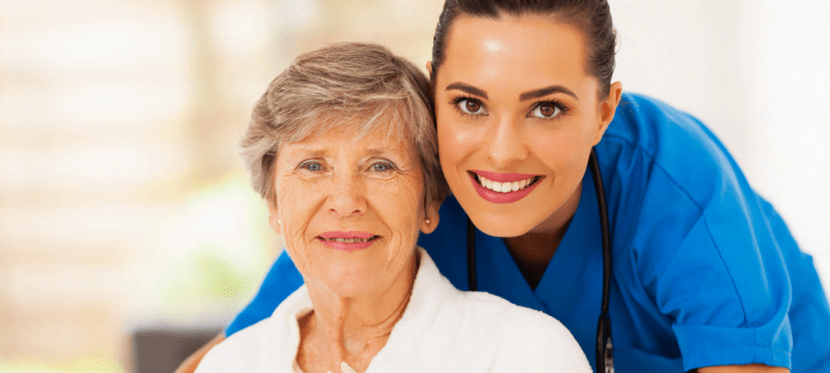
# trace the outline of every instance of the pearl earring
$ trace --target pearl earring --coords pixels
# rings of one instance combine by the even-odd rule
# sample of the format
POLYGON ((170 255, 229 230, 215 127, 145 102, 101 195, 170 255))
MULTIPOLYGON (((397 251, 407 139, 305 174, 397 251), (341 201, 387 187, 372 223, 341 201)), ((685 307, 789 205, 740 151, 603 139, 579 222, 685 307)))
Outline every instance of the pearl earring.
POLYGON ((278 225, 281 225, 282 223, 281 219, 278 219, 277 221, 278 225))
POLYGON ((430 219, 425 219, 425 223, 428 224, 432 223, 431 222, 430 219))

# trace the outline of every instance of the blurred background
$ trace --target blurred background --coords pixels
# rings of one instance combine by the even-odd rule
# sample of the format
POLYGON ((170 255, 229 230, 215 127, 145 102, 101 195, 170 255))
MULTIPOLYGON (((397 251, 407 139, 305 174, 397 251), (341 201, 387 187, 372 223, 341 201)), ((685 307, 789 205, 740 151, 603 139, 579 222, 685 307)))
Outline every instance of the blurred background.
MULTIPOLYGON (((173 361, 221 329, 254 294, 269 265, 281 249, 280 241, 267 226, 265 205, 250 187, 236 148, 254 103, 269 83, 297 54, 336 41, 378 41, 423 67, 429 58, 433 31, 443 0, 27 0, 0 0, 0 372, 172 372, 173 361)), ((830 280, 830 237, 827 233, 830 204, 830 122, 827 117, 830 100, 830 32, 826 32, 830 8, 826 1, 720 0, 610 0, 620 40, 616 77, 626 90, 650 94, 699 117, 717 133, 738 160, 753 185, 779 209, 804 250, 813 255, 827 289, 830 280)))

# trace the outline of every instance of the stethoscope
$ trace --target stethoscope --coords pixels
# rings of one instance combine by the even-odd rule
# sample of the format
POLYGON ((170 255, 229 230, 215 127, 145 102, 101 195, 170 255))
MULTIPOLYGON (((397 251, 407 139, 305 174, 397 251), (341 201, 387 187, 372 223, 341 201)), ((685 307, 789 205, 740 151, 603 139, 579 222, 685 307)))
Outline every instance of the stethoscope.
MULTIPOLYGON (((609 305, 611 270, 611 246, 607 207, 604 189, 595 150, 591 149, 588 166, 592 174, 594 183, 600 218, 603 252, 603 281, 601 311, 598 321, 595 350, 596 356, 596 372, 614 373, 610 320, 608 309, 609 305)), ((469 291, 477 291, 475 248, 475 234, 476 230, 468 216, 467 223, 467 254, 469 291)))

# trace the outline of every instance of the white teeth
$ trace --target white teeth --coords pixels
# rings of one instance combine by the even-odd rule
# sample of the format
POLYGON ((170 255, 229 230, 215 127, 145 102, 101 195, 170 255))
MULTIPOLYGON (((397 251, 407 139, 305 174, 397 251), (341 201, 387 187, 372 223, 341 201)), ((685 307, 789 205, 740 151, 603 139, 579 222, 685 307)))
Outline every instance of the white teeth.
POLYGON ((488 189, 497 192, 501 193, 505 193, 514 192, 523 189, 532 184, 536 177, 535 176, 530 178, 518 181, 501 183, 490 180, 480 175, 476 174, 477 180, 479 184, 488 189))

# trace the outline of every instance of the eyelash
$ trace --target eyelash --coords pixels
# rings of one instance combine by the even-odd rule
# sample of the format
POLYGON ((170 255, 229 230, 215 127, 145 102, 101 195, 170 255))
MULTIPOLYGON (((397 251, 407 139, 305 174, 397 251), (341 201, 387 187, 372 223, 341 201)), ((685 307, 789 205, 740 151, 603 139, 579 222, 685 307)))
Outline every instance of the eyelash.
POLYGON ((387 172, 395 170, 396 166, 392 163, 387 161, 376 161, 378 162, 374 162, 370 165, 370 169, 373 170, 376 165, 383 165, 387 167, 387 169, 383 171, 375 171, 378 172, 387 172))
POLYGON ((459 107, 459 104, 464 101, 473 101, 478 103, 482 108, 485 105, 478 99, 471 96, 462 95, 453 98, 450 100, 450 104, 460 115, 465 116, 480 116, 483 114, 473 114, 467 113, 459 107))
MULTIPOLYGON (((324 171, 326 167, 323 167, 322 163, 316 160, 308 160, 301 163, 298 167, 299 169, 311 172, 317 172, 324 171), (312 165, 316 165, 321 168, 318 170, 311 170, 307 167, 312 165)), ((373 171, 380 172, 387 172, 395 170, 396 168, 395 164, 391 162, 387 161, 377 161, 370 164, 369 169, 373 171), (375 165, 382 165, 387 167, 387 170, 378 171, 374 170, 375 165)))
MULTIPOLYGON (((530 112, 532 112, 541 106, 550 105, 560 110, 560 113, 553 117, 547 118, 535 118, 533 119, 550 120, 557 119, 570 111, 570 108, 557 99, 550 99, 538 102, 533 106, 530 112)), ((481 100, 471 96, 461 95, 451 99, 450 104, 461 116, 480 116, 483 114, 473 114, 467 113, 459 107, 459 104, 465 101, 475 101, 482 107, 486 109, 486 107, 481 100)))
POLYGON ((565 105, 558 100, 554 99, 548 99, 550 100, 541 101, 535 104, 531 110, 531 113, 541 106, 552 106, 561 111, 556 115, 548 118, 530 117, 534 119, 547 120, 553 120, 557 119, 562 116, 567 114, 571 109, 565 105))
POLYGON ((316 160, 309 160, 302 162, 298 167, 298 169, 307 170, 305 171, 314 172, 318 172, 323 170, 324 168, 321 162, 320 162, 316 160), (320 170, 310 170, 306 167, 311 165, 318 165, 320 168, 320 170))

